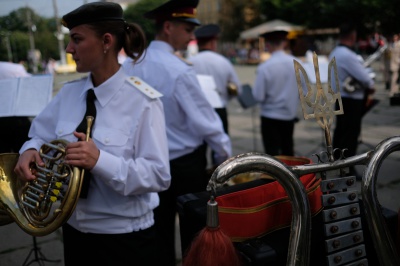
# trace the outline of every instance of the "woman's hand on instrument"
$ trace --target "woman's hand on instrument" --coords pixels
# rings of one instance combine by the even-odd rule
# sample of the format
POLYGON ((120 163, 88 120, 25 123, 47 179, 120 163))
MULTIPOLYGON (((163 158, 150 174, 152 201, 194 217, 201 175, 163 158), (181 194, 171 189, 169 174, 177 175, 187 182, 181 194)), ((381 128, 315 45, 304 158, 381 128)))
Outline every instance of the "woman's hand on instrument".
POLYGON ((17 163, 14 169, 14 171, 18 176, 21 180, 28 181, 36 179, 35 173, 36 171, 36 165, 37 163, 40 167, 44 167, 44 163, 41 158, 38 151, 34 149, 28 149, 20 155, 17 163))
POLYGON ((78 132, 74 132, 74 134, 80 141, 68 143, 66 147, 66 153, 65 162, 68 164, 86 169, 92 169, 96 164, 99 157, 100 152, 95 144, 92 139, 86 140, 86 134, 78 132))

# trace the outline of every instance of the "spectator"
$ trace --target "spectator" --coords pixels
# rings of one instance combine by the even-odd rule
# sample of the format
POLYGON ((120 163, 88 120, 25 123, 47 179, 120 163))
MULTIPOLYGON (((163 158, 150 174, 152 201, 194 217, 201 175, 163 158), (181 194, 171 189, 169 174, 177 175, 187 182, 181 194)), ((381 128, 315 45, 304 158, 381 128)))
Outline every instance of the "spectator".
POLYGON ((400 60, 400 39, 398 34, 394 34, 393 37, 393 42, 390 48, 391 55, 390 64, 391 79, 389 96, 392 97, 397 93, 399 92, 399 80, 400 60))

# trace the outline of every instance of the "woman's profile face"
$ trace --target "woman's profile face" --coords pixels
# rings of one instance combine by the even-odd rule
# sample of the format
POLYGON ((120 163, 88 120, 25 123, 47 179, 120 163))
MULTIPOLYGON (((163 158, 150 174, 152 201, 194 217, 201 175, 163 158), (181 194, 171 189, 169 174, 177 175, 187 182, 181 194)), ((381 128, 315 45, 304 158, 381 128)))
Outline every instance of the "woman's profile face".
POLYGON ((71 54, 76 63, 76 68, 77 72, 92 72, 101 67, 104 61, 104 45, 102 39, 98 37, 95 33, 91 28, 84 24, 75 27, 70 30, 70 40, 66 48, 66 52, 71 54))

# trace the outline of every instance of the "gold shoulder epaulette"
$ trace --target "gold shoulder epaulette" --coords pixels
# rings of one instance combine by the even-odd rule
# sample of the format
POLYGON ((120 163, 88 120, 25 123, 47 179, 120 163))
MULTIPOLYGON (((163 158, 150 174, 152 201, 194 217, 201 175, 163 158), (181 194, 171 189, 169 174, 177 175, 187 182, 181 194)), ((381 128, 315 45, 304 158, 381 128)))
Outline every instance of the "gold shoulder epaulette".
POLYGON ((127 80, 131 85, 143 93, 147 96, 152 99, 158 98, 164 95, 155 89, 138 77, 134 76, 130 76, 132 77, 128 77, 127 80))

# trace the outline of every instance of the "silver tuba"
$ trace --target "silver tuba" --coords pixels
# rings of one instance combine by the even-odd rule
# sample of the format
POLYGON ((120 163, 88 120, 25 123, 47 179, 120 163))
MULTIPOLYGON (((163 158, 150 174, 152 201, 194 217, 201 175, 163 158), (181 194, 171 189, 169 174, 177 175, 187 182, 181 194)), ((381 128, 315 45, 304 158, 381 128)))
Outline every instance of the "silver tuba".
MULTIPOLYGON (((72 167, 64 162, 65 154, 65 149, 68 142, 64 140, 54 140, 50 142, 43 144, 39 152, 40 156, 45 164, 44 168, 36 164, 31 165, 31 171, 36 175, 36 179, 28 182, 24 182, 15 174, 14 169, 19 157, 18 153, 8 153, 0 154, 0 225, 5 225, 15 221, 19 227, 27 233, 33 236, 44 236, 53 232, 63 225, 69 218, 74 210, 78 200, 83 182, 84 170, 77 167, 72 167)), ((87 123, 86 142, 89 138, 93 117, 86 117, 87 123)))

